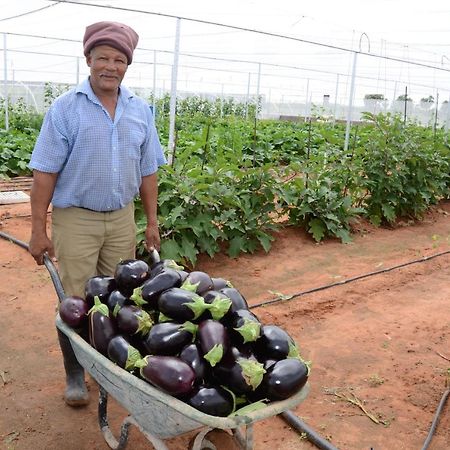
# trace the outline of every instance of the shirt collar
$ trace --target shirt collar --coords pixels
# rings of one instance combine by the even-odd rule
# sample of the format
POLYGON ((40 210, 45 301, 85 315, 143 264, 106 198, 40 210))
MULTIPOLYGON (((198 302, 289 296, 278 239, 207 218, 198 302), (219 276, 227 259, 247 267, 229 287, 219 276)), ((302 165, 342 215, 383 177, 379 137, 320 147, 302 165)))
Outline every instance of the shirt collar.
MULTIPOLYGON (((76 93, 80 93, 84 94, 92 101, 98 102, 98 99, 93 90, 89 81, 89 78, 87 78, 76 87, 76 93)), ((134 97, 134 93, 124 85, 120 85, 119 92, 119 96, 118 100, 124 102, 134 97)))

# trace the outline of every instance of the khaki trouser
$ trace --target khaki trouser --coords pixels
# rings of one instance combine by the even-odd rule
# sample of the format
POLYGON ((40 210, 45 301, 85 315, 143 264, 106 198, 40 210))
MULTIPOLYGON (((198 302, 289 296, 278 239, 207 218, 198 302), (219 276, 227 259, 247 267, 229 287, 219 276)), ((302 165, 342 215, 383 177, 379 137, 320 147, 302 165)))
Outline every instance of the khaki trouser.
POLYGON ((98 275, 113 275, 117 264, 121 260, 135 258, 136 228, 134 220, 134 203, 132 202, 124 208, 110 212, 97 212, 77 207, 63 208, 53 208, 52 215, 52 238, 58 263, 58 270, 66 295, 72 295, 85 296, 84 290, 86 281, 91 277, 98 275))

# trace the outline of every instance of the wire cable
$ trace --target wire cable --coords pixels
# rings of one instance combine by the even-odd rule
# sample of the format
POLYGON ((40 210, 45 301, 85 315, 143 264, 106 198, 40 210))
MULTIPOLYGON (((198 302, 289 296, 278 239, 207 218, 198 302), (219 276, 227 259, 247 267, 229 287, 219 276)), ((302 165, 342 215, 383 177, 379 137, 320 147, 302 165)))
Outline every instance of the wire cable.
POLYGON ((56 3, 43 7, 33 10, 22 13, 17 15, 4 18, 1 18, 0 21, 1 22, 14 19, 39 12, 46 9, 53 7, 59 4, 61 2, 56 2, 56 3))

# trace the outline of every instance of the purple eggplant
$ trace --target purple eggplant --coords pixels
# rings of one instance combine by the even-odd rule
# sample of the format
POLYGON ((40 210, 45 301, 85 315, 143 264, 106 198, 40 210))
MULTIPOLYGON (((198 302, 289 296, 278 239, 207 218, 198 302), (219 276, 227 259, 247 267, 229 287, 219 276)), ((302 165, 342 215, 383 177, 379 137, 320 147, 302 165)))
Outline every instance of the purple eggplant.
POLYGON ((139 334, 142 336, 146 335, 150 330, 153 324, 153 322, 149 314, 145 311, 138 307, 134 305, 125 305, 118 311, 116 316, 117 324, 118 328, 124 333, 131 335, 139 334))
POLYGON ((227 280, 223 278, 217 277, 211 277, 212 283, 213 283, 212 290, 218 291, 225 288, 229 288, 233 287, 230 281, 227 280))
POLYGON ((142 359, 140 352, 134 347, 130 343, 126 337, 122 335, 115 335, 109 342, 107 349, 107 354, 110 360, 111 360, 124 369, 131 372, 135 369, 135 365, 137 361, 142 359))
POLYGON ((104 275, 99 275, 89 278, 85 284, 85 299, 88 304, 90 309, 94 304, 94 297, 97 296, 103 304, 105 303, 110 294, 116 287, 116 281, 113 277, 104 275))
POLYGON ((148 265, 145 261, 137 259, 128 259, 119 262, 116 267, 114 275, 117 284, 117 288, 125 295, 131 295, 134 289, 142 285, 150 276, 150 270, 148 265))
POLYGON ((197 338, 205 359, 209 362, 212 368, 221 360, 224 354, 228 351, 229 345, 229 338, 227 329, 221 322, 210 319, 208 319, 201 322, 198 327, 197 338))
POLYGON ((182 323, 186 321, 191 321, 199 318, 208 306, 202 297, 193 292, 188 291, 181 288, 170 288, 161 293, 158 299, 158 308, 161 313, 173 320, 182 323))
POLYGON ((182 349, 193 341, 198 326, 190 322, 186 322, 182 324, 171 322, 163 322, 153 325, 148 334, 143 339, 143 346, 145 349, 147 354, 156 355, 164 355, 171 356, 178 355, 182 349))
POLYGON ((177 264, 174 260, 170 259, 162 259, 157 262, 151 266, 150 274, 150 278, 154 277, 159 273, 167 268, 168 268, 182 272, 184 272, 184 267, 177 264))
POLYGON ((180 359, 188 363, 190 367, 194 370, 196 378, 195 383, 198 385, 204 382, 210 374, 210 367, 207 363, 203 357, 201 352, 197 344, 193 343, 184 347, 179 354, 180 359))
POLYGON ((262 381, 263 377, 266 372, 262 363, 258 362, 255 357, 247 357, 239 356, 235 357, 231 352, 228 352, 226 357, 223 358, 213 369, 214 376, 218 379, 221 384, 227 387, 233 392, 238 395, 245 395, 253 391, 255 391, 262 381))
POLYGON ((241 309, 232 313, 229 319, 230 328, 232 331, 231 336, 233 341, 240 343, 255 342, 260 337, 261 331, 261 324, 256 315, 247 309, 241 309))
POLYGON ((286 358, 278 361, 269 367, 260 385, 257 390, 257 395, 261 398, 266 398, 273 401, 282 400, 286 399, 297 393, 307 382, 309 374, 309 368, 303 361, 297 358, 286 358))
POLYGON ((298 357, 299 355, 297 347, 293 339, 285 330, 278 326, 274 325, 266 325, 261 328, 261 335, 255 343, 255 353, 260 361, 264 361, 270 359, 280 360, 288 357, 298 357))
POLYGON ((248 303, 240 291, 235 288, 229 287, 225 287, 227 288, 220 289, 219 292, 224 295, 231 300, 232 304, 231 304, 230 308, 221 321, 228 326, 229 324, 229 320, 234 312, 238 310, 245 309, 249 309, 248 303))
POLYGON ((128 296, 123 295, 118 289, 114 289, 110 294, 105 303, 106 303, 110 311, 113 315, 115 317, 120 309, 121 307, 132 303, 128 296))
POLYGON ((87 302, 81 297, 77 296, 68 296, 63 299, 59 305, 59 314, 62 320, 68 325, 73 328, 82 328, 87 321, 87 316, 89 309, 87 302))
POLYGON ((200 271, 193 271, 188 274, 182 285, 182 288, 190 291, 195 292, 200 295, 212 289, 213 287, 213 283, 211 277, 207 273, 200 271))
POLYGON ((191 406, 200 411, 206 414, 214 416, 225 417, 232 413, 234 408, 234 400, 230 392, 218 386, 211 386, 203 385, 196 388, 184 401, 191 406))
POLYGON ((192 368, 185 362, 179 358, 174 356, 170 356, 148 355, 136 363, 136 367, 140 367, 140 374, 145 380, 169 394, 175 396, 185 396, 191 393, 194 388, 195 374, 192 368))
POLYGON ((144 283, 140 288, 140 292, 142 297, 151 307, 156 308, 159 295, 164 291, 171 288, 181 286, 182 280, 180 272, 176 270, 168 268, 163 268, 158 274, 144 282, 144 283))
POLYGON ((118 334, 118 332, 115 320, 111 317, 107 305, 101 303, 99 297, 95 296, 94 299, 94 306, 89 311, 88 317, 89 321, 89 341, 92 346, 103 355, 107 356, 107 351, 108 345, 111 339, 118 334))

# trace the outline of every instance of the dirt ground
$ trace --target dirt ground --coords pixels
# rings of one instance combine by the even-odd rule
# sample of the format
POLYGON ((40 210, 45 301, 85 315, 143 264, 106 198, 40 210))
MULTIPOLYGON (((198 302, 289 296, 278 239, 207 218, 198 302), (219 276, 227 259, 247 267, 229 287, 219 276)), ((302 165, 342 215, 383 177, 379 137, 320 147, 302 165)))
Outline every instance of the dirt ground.
MULTIPOLYGON (((212 259, 202 257, 196 268, 230 280, 253 305, 285 295, 295 295, 292 299, 253 309, 263 323, 275 323, 288 330, 300 347, 304 358, 312 361, 309 397, 293 411, 319 434, 341 450, 412 450, 422 448, 439 402, 446 388, 450 367, 450 201, 435 207, 421 222, 399 224, 395 229, 375 228, 361 222, 352 243, 345 245, 333 240, 317 245, 303 232, 293 229, 283 229, 278 235, 271 251, 230 259, 222 254, 212 259), (309 293, 302 292, 331 285, 335 286, 309 293)), ((102 450, 107 448, 97 423, 97 387, 94 380, 87 378, 92 399, 88 407, 80 409, 67 408, 62 399, 64 384, 63 368, 54 325, 56 295, 46 268, 37 266, 25 250, 0 238, 0 449, 11 450, 102 450)), ((254 450, 287 450, 316 448, 292 429, 279 416, 255 423, 254 450)), ((27 242, 30 231, 29 203, 0 206, 0 230, 27 242)), ((429 449, 442 450, 450 448, 450 406, 447 402, 429 449)), ((111 399, 109 407, 110 422, 116 434, 126 412, 111 399)), ((137 450, 153 448, 141 433, 132 428, 128 448, 137 450)), ((186 450, 191 434, 166 441, 170 450, 186 450)))

